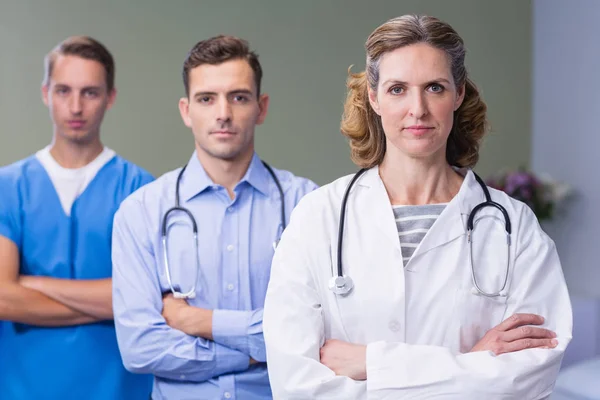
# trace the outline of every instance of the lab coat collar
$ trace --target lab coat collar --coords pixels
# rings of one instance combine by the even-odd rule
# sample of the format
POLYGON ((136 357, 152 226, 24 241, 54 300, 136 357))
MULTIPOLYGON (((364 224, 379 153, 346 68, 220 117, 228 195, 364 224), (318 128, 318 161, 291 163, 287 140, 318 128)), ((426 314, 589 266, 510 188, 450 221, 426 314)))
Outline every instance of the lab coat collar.
MULTIPOLYGON (((457 194, 448 204, 413 254, 412 260, 420 255, 466 234, 466 222, 473 207, 486 199, 471 169, 459 169, 458 172, 465 176, 464 180, 457 194)), ((357 185, 368 188, 367 201, 374 222, 378 227, 391 242, 400 252, 400 242, 391 204, 384 185, 379 175, 378 167, 374 167, 369 170, 357 181, 357 185)), ((406 270, 410 270, 410 261, 406 270)))
MULTIPOLYGON (((463 182, 456 196, 451 200, 435 222, 431 229, 425 236, 413 254, 412 259, 433 249, 441 246, 465 235, 467 231, 466 224, 470 213, 473 207, 483 201, 485 197, 471 170, 469 169, 460 169, 456 171, 465 177, 463 182)), ((407 270, 412 270, 410 260, 407 270)))
MULTIPOLYGON (((365 199, 362 206, 368 209, 368 218, 372 218, 373 222, 377 228, 395 248, 398 254, 401 254, 399 238, 393 211, 387 192, 378 172, 379 168, 375 166, 364 173, 356 182, 356 191, 361 187, 366 188, 365 199)), ((351 207, 351 199, 354 195, 350 193, 347 207, 351 207)), ((376 238, 370 238, 373 240, 379 240, 376 238)))

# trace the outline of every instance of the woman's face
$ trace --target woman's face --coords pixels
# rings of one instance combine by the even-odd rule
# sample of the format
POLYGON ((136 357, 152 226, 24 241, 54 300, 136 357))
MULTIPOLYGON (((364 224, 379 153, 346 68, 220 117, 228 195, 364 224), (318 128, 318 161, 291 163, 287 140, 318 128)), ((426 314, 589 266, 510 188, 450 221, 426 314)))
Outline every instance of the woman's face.
POLYGON ((387 142, 387 156, 394 154, 432 161, 445 160, 446 143, 453 124, 453 115, 462 103, 464 96, 464 87, 457 88, 452 77, 449 60, 445 52, 423 43, 402 47, 382 55, 379 67, 379 83, 376 91, 369 88, 369 99, 372 107, 381 119, 387 142))

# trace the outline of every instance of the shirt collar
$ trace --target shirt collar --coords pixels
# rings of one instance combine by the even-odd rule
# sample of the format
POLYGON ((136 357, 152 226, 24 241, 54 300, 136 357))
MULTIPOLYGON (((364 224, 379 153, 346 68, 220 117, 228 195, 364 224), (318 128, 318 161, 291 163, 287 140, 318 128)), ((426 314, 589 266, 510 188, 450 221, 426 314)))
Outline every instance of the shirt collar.
MULTIPOLYGON (((180 187, 180 192, 183 200, 187 201, 211 187, 216 185, 207 174, 204 168, 198 158, 195 150, 187 165, 182 177, 180 187)), ((269 191, 269 179, 272 179, 269 172, 255 152, 249 166, 244 176, 236 186, 236 190, 240 184, 246 182, 264 195, 268 195, 269 191)))
POLYGON ((214 185, 214 181, 209 177, 198 159, 196 151, 194 151, 185 168, 186 168, 181 179, 180 188, 180 192, 183 200, 187 201, 214 185))
POLYGON ((252 160, 247 171, 245 175, 239 183, 246 182, 261 193, 266 196, 269 194, 269 188, 270 180, 273 180, 273 178, 268 170, 260 159, 256 153, 254 153, 252 160))

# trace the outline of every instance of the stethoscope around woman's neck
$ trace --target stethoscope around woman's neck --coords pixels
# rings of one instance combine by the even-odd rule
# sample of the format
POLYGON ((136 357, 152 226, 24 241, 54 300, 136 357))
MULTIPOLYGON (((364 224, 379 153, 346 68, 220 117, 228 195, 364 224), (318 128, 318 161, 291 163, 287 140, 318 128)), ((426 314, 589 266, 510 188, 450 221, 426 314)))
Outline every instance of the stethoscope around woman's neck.
MULTIPOLYGON (((472 171, 473 175, 483 191, 485 197, 485 201, 475 206, 469 215, 467 222, 467 238, 469 245, 469 255, 471 268, 472 280, 476 292, 487 297, 494 297, 506 295, 505 290, 507 284, 510 267, 509 258, 507 258, 507 264, 503 284, 500 290, 495 292, 485 292, 479 285, 476 278, 472 257, 472 238, 474 226, 474 218, 479 211, 486 207, 493 207, 498 209, 503 215, 505 223, 505 229, 507 236, 507 248, 509 253, 511 244, 510 236, 511 232, 511 222, 507 211, 503 206, 493 201, 487 187, 484 182, 476 173, 472 171)), ((337 295, 342 296, 346 296, 353 290, 354 286, 352 278, 348 275, 344 275, 342 260, 344 230, 347 204, 350 192, 356 181, 369 169, 363 168, 354 175, 347 187, 342 200, 340 213, 337 252, 337 274, 331 277, 328 286, 331 291, 337 295)))

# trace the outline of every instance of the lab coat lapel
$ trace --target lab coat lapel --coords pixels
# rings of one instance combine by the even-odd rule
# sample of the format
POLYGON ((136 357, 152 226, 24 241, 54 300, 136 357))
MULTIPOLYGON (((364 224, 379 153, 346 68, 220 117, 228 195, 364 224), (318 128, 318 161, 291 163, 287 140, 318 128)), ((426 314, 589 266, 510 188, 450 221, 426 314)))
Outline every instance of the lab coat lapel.
POLYGON ((466 225, 469 214, 473 207, 485 199, 484 195, 471 170, 465 170, 465 178, 458 193, 447 206, 423 239, 413 254, 406 270, 413 271, 416 267, 419 256, 431 250, 444 245, 462 236, 466 235, 466 225))
POLYGON ((365 344, 378 340, 401 341, 404 336, 405 305, 404 307, 405 287, 399 239, 392 208, 386 191, 375 166, 359 178, 348 197, 344 249, 344 273, 354 280, 355 288, 348 296, 337 296, 335 300, 343 332, 342 339, 350 342, 365 344))
MULTIPOLYGON (((400 243, 392 207, 385 187, 379 176, 378 167, 374 167, 365 173, 365 177, 356 183, 367 188, 361 209, 368 210, 366 216, 370 218, 377 231, 382 235, 382 239, 388 241, 400 253, 400 243)), ((377 238, 370 238, 370 240, 380 240, 377 238)))

